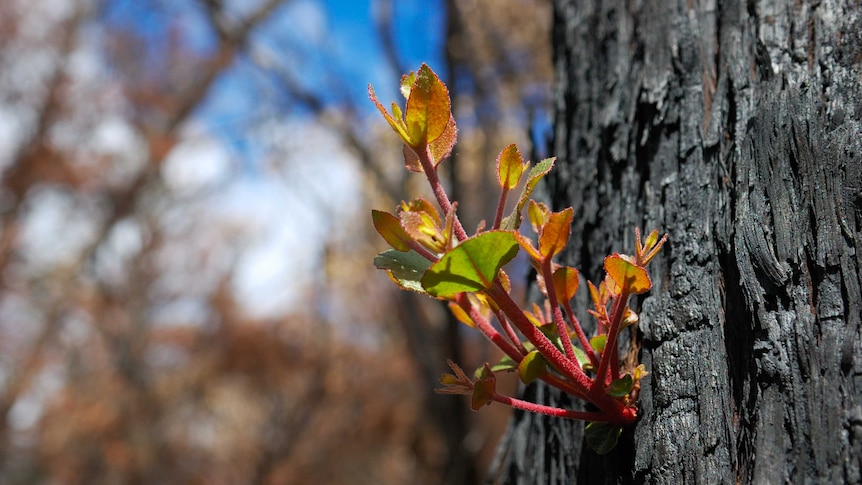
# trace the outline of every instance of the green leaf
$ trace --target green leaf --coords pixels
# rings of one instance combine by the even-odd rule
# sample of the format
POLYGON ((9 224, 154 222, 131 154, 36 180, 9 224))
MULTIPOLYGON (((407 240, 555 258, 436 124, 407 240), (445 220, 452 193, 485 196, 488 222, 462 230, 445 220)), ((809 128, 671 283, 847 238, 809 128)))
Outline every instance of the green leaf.
POLYGON ((424 293, 426 293, 419 281, 430 265, 430 262, 418 253, 412 250, 406 253, 391 249, 378 254, 373 261, 376 268, 386 270, 389 275, 401 288, 424 293))
POLYGON ((604 351, 606 345, 607 335, 604 334, 595 336, 590 339, 590 344, 594 350, 600 353, 604 351))
POLYGON ((526 183, 523 189, 518 202, 515 208, 502 222, 501 229, 508 230, 517 230, 520 226, 522 219, 521 213, 535 187, 544 176, 549 173, 553 166, 555 158, 549 158, 540 162, 531 169, 528 174, 526 183))
POLYGON ((502 188, 509 190, 514 189, 519 183, 525 167, 522 155, 515 144, 511 144, 503 149, 497 160, 497 170, 498 180, 502 188))
POLYGON ((415 81, 410 90, 405 113, 405 122, 410 140, 408 144, 414 147, 423 146, 434 141, 444 133, 451 117, 450 106, 450 100, 447 88, 427 64, 423 64, 417 73, 415 81))
POLYGON ((507 372, 516 370, 518 368, 518 364, 510 357, 508 355, 504 355, 499 362, 491 367, 491 370, 496 373, 497 372, 507 372))
POLYGON ((518 366, 518 373, 520 378, 524 384, 529 384, 544 374, 547 370, 547 365, 545 359, 536 349, 530 352, 523 358, 518 366))
POLYGON ((585 428, 585 436, 588 444, 597 454, 602 455, 608 453, 616 446, 619 437, 622 431, 622 426, 601 422, 590 422, 585 428))
POLYGON ((450 298, 461 292, 473 292, 491 288, 499 270, 515 256, 519 248, 513 233, 504 231, 488 231, 468 239, 444 254, 441 259, 432 265, 421 278, 422 287, 433 296, 444 298, 450 298))
POLYGON ((606 389, 607 394, 614 397, 623 397, 629 393, 632 390, 634 383, 633 379, 631 375, 625 375, 625 376, 612 382, 606 389))
POLYGON ((589 358, 585 351, 578 347, 572 346, 573 350, 578 363, 582 368, 586 370, 591 367, 591 363, 589 358))

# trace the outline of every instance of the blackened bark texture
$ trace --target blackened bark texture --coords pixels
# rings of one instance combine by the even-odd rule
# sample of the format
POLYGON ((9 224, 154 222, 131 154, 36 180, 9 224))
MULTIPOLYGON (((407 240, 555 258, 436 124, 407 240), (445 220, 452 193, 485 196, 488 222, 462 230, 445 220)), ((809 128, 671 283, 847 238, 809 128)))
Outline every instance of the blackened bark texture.
MULTIPOLYGON (((862 280, 862 9, 858 1, 722 0, 661 1, 557 0, 555 4, 556 126, 554 148, 559 161, 547 188, 555 208, 573 205, 576 215, 567 260, 596 282, 604 255, 617 251, 632 253, 634 226, 668 232, 670 243, 651 267, 654 290, 631 305, 642 316, 637 336, 641 360, 649 371, 640 399, 640 419, 614 452, 599 458, 583 447, 581 424, 517 414, 502 446, 495 481, 502 483, 862 483, 862 280)), ((528 389, 543 399, 547 390, 528 389)))

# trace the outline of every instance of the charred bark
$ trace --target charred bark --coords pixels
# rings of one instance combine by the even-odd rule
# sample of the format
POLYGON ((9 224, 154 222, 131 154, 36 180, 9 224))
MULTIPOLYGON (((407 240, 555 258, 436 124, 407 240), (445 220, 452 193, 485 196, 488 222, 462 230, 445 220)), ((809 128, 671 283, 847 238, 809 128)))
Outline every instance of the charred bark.
MULTIPOLYGON (((858 1, 591 1, 557 0, 555 18, 556 113, 554 151, 559 158, 546 190, 556 208, 573 205, 576 215, 567 260, 595 282, 600 277, 602 258, 613 251, 632 252, 634 227, 667 231, 670 241, 651 268, 654 290, 631 305, 642 316, 635 339, 641 346, 640 357, 650 373, 640 394, 640 421, 623 435, 619 448, 600 458, 584 448, 581 424, 517 414, 501 450, 493 481, 501 483, 862 483, 862 278, 862 15, 858 1)), ((527 389, 545 399, 546 389, 527 389)))

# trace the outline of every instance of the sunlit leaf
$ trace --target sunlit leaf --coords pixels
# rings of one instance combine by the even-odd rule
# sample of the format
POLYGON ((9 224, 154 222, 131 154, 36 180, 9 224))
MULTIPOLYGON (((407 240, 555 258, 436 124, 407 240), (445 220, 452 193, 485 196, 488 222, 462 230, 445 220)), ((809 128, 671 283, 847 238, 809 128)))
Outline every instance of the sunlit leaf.
POLYGON ((377 231, 394 249, 404 252, 408 251, 410 248, 409 242, 412 240, 402 227, 399 219, 392 214, 382 211, 372 210, 372 217, 374 226, 377 231))
POLYGON ((540 260, 541 256, 537 249, 533 245, 531 240, 525 236, 524 236, 519 233, 515 233, 516 239, 518 243, 528 254, 532 259, 536 260, 540 260))
POLYGON ((522 155, 515 144, 511 144, 502 150, 497 160, 497 170, 498 180, 502 188, 509 190, 514 189, 519 183, 525 167, 522 155))
POLYGON ((621 329, 635 324, 639 321, 639 316, 633 311, 630 308, 626 307, 623 319, 621 323, 621 329))
POLYGON ((577 269, 571 267, 563 266, 555 270, 553 274, 553 279, 556 295, 559 302, 568 302, 574 297, 579 287, 579 273, 577 269))
POLYGON ((631 391, 634 383, 633 379, 631 375, 625 375, 624 377, 614 380, 606 389, 607 394, 614 397, 623 397, 631 391))
POLYGON ((606 454, 614 448, 622 431, 622 427, 610 423, 598 422, 591 422, 585 428, 585 435, 587 442, 591 449, 600 455, 606 454))
POLYGON ((416 80, 416 74, 412 71, 408 74, 402 75, 400 86, 400 90, 405 99, 405 100, 409 99, 410 93, 413 86, 416 80))
POLYGON ((519 248, 513 233, 502 231, 489 231, 470 238, 448 251, 428 269, 421 279, 422 286, 429 293, 438 297, 449 298, 461 292, 472 292, 491 288, 499 270, 515 256, 519 248))
POLYGON ((421 146, 434 141, 444 133, 451 117, 450 106, 450 100, 447 88, 427 64, 423 64, 417 73, 416 78, 409 93, 405 115, 405 122, 410 140, 408 144, 414 147, 421 146))
POLYGON ((540 202, 538 203, 533 200, 530 200, 527 207, 528 218, 535 233, 539 234, 546 223, 550 213, 550 211, 546 205, 540 202))
MULTIPOLYGON (((454 118, 450 117, 450 121, 442 135, 428 145, 431 156, 432 162, 435 167, 450 156, 452 149, 456 143, 457 139, 457 127, 454 118)), ((424 172, 418 155, 411 147, 405 144, 403 148, 405 167, 409 170, 415 172, 424 172)))
MULTIPOLYGON (((651 288, 651 281, 645 269, 634 264, 619 254, 615 254, 605 258, 604 265, 606 271, 608 275, 618 287, 632 294, 638 294, 646 292, 651 288)), ((620 292, 613 292, 617 294, 620 292)))
POLYGON ((518 364, 512 358, 507 355, 504 355, 499 362, 491 367, 491 370, 496 373, 497 372, 506 372, 513 371, 518 369, 518 364))
POLYGON ((587 370, 591 369, 591 363, 589 358, 585 351, 578 347, 572 347, 577 361, 580 366, 584 369, 587 370))
POLYGON ((549 158, 540 162, 529 171, 527 177, 527 181, 523 189, 518 202, 511 214, 504 218, 501 225, 501 229, 508 230, 517 230, 520 226, 522 219, 521 213, 529 198, 539 181, 550 171, 554 164, 555 158, 549 158))
POLYGON ((465 324, 470 327, 475 327, 475 323, 473 321, 467 313, 462 307, 455 303, 449 303, 450 310, 456 318, 459 321, 465 324))
POLYGON ((454 118, 450 115, 449 121, 442 134, 432 141, 430 143, 429 147, 432 157, 434 165, 436 166, 451 154, 452 149, 456 143, 457 137, 457 127, 454 118))
POLYGON ((393 129, 401 138, 406 143, 410 143, 410 140, 404 120, 402 120, 400 111, 396 116, 398 117, 393 117, 378 100, 371 84, 369 84, 368 89, 369 97, 393 129))
POLYGON ((570 207, 562 211, 551 213, 542 229, 539 239, 539 251, 544 257, 549 258, 554 256, 564 249, 568 241, 571 231, 571 224, 573 217, 573 208, 570 207))
POLYGON ((518 365, 518 373, 520 378, 524 384, 529 384, 547 372, 547 364, 544 358, 537 350, 533 350, 526 355, 518 365))
POLYGON ((374 262, 375 267, 386 270, 392 279, 402 288, 414 291, 426 293, 419 280, 432 263, 414 251, 402 252, 394 250, 388 250, 381 253, 375 257, 374 262))
POLYGON ((607 337, 608 336, 605 334, 595 336, 590 339, 590 344, 594 350, 600 353, 604 351, 606 343, 607 337))

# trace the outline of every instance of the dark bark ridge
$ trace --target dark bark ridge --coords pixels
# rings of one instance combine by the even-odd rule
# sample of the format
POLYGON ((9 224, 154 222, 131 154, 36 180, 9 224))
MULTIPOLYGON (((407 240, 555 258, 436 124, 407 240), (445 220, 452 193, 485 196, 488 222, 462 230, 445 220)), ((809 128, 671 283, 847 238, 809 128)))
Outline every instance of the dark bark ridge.
MULTIPOLYGON (((547 187, 555 208, 573 205, 576 215, 567 260, 594 281, 600 276, 602 258, 613 251, 632 252, 634 227, 667 231, 671 242, 651 267, 654 290, 631 305, 640 315, 641 360, 650 372, 641 394, 641 420, 614 452, 601 458, 581 449, 582 426, 517 414, 500 454, 499 483, 573 483, 576 476, 585 483, 862 483, 862 280, 859 273, 862 230, 862 18, 857 2, 722 1, 646 2, 557 0, 555 4, 556 124, 554 151, 559 160, 547 187)), ((587 308, 586 292, 580 294, 579 308, 587 308)))

